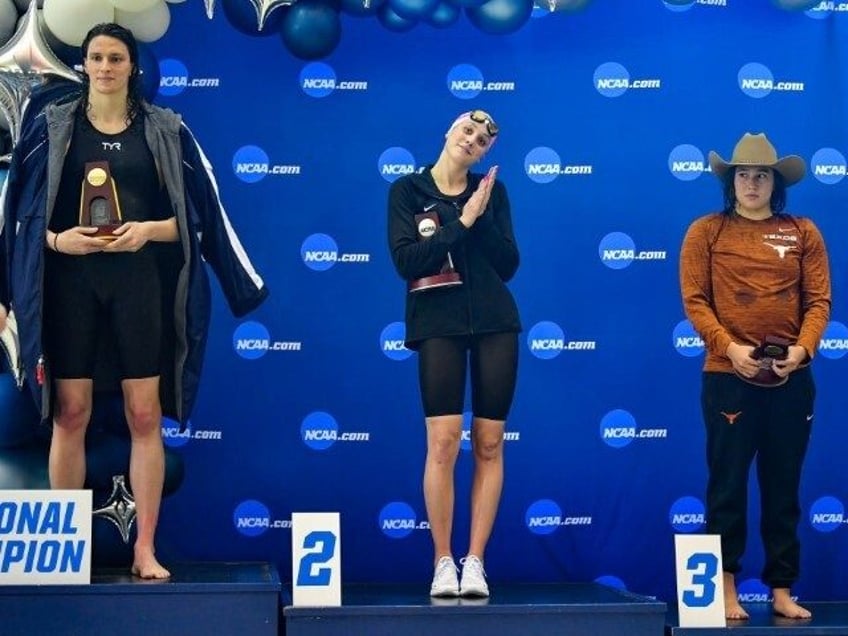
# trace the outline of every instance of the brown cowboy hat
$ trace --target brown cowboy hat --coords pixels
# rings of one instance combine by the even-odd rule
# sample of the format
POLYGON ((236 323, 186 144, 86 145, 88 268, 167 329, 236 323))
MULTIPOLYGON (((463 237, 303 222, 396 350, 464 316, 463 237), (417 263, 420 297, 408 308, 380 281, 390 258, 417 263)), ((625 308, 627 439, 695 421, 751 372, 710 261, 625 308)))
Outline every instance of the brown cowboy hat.
POLYGON ((806 170, 804 161, 800 156, 791 155, 778 159, 776 151, 774 147, 763 133, 755 134, 746 132, 736 145, 730 161, 725 161, 714 151, 709 152, 709 161, 712 171, 722 179, 731 167, 742 166, 763 166, 768 167, 781 174, 785 181, 786 186, 791 186, 803 178, 806 170))

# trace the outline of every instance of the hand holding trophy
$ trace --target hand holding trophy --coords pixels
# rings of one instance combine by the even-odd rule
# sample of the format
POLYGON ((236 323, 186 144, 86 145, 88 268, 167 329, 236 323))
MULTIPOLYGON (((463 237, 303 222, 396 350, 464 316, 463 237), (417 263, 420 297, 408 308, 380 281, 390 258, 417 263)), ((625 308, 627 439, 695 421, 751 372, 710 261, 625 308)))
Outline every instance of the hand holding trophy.
POLYGON ((787 376, 781 377, 775 373, 772 365, 775 360, 783 360, 787 358, 791 342, 787 340, 774 336, 767 335, 753 351, 750 357, 758 362, 759 370, 754 376, 749 378, 739 375, 743 380, 755 385, 765 387, 773 387, 782 385, 788 380, 787 376))

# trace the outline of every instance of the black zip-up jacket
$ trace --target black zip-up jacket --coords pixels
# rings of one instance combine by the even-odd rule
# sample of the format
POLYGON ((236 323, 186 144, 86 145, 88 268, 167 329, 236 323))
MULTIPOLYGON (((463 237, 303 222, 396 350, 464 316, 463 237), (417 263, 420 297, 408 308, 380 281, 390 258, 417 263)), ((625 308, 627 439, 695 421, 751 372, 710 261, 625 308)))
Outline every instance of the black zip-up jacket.
POLYGON ((401 277, 408 282, 438 273, 450 253, 455 268, 461 277, 463 284, 406 293, 406 346, 414 350, 422 340, 433 337, 462 336, 488 333, 521 331, 519 314, 514 298, 505 283, 516 273, 519 263, 519 253, 513 231, 508 197, 504 185, 498 181, 494 184, 486 210, 469 229, 459 221, 462 207, 477 187, 483 175, 469 173, 467 190, 459 196, 445 195, 438 190, 428 167, 423 172, 406 175, 395 181, 390 188, 388 203, 388 239, 393 262, 401 277), (420 238, 414 216, 426 212, 438 212, 440 226, 430 238, 420 238))

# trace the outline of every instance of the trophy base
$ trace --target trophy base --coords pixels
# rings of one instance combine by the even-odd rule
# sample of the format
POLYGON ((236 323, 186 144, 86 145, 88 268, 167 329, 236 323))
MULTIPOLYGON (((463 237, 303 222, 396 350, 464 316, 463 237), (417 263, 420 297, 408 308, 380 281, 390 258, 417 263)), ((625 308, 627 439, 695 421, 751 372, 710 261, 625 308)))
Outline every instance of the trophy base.
POLYGON ((120 224, 110 224, 108 225, 90 226, 92 227, 96 227, 97 231, 90 235, 96 238, 104 240, 114 240, 118 238, 118 236, 114 235, 113 231, 120 227, 120 224))
POLYGON ((415 292, 424 291, 437 288, 461 285, 462 281, 460 275, 456 272, 449 272, 421 278, 409 283, 408 288, 408 292, 415 292))
POLYGON ((744 381, 753 385, 767 388, 771 388, 783 385, 788 381, 788 377, 781 377, 777 375, 770 369, 761 369, 754 377, 750 378, 744 377, 737 373, 737 376, 744 381))

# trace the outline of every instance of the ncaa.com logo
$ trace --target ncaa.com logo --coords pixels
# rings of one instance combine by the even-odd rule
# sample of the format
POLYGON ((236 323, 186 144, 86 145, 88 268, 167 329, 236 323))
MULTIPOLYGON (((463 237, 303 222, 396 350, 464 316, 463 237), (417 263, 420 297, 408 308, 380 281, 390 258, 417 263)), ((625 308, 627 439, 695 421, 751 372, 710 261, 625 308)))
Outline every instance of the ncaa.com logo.
POLYGON ((335 71, 330 65, 320 62, 315 62, 307 65, 302 69, 299 75, 300 87, 306 95, 316 98, 322 98, 328 96, 336 90, 345 91, 366 91, 368 87, 368 81, 338 81, 335 71))
POLYGON ((176 448, 184 446, 190 440, 220 441, 222 438, 222 431, 218 430, 193 430, 191 421, 187 422, 185 429, 181 430, 179 422, 167 417, 163 417, 161 429, 164 444, 170 448, 176 448))
POLYGON ((840 499, 832 496, 823 496, 815 501, 811 506, 809 516, 810 523, 815 530, 824 533, 832 532, 841 527, 843 524, 848 523, 848 519, 846 519, 844 506, 840 499))
POLYGON ((770 589, 759 579, 752 578, 741 581, 737 587, 737 599, 742 603, 769 603, 773 602, 770 589))
POLYGON ((233 513, 233 522, 236 529, 240 534, 249 537, 258 537, 270 529, 280 529, 291 528, 291 521, 287 519, 272 519, 268 507, 263 503, 257 500, 244 500, 236 506, 233 513))
POLYGON ((636 439, 667 439, 668 430, 664 428, 638 429, 636 420, 632 414, 622 409, 614 409, 606 414, 600 421, 600 436, 603 442, 612 448, 623 448, 636 439))
POLYGON ((599 257, 604 265, 611 269, 618 270, 628 267, 635 261, 666 260, 666 252, 661 250, 644 250, 636 251, 633 239, 627 234, 620 232, 612 232, 603 237, 598 248, 599 257))
POLYGON ((302 244, 300 252, 302 260, 307 267, 315 271, 325 271, 331 268, 337 263, 370 263, 370 253, 339 253, 338 247, 334 238, 326 234, 316 233, 307 237, 302 244))
POLYGON ((266 152, 258 146, 248 145, 238 149, 234 155, 232 165, 235 176, 244 183, 256 183, 269 175, 278 176, 296 176, 301 174, 301 166, 276 164, 272 165, 266 152))
POLYGON ((681 355, 687 357, 695 357, 701 355, 704 351, 705 345, 699 334, 695 330, 692 324, 689 320, 682 320, 674 328, 672 337, 675 350, 681 355))
POLYGON ((509 92, 515 90, 515 83, 511 81, 485 81, 482 73, 477 67, 470 64, 459 64, 449 69, 446 80, 448 89, 452 95, 460 99, 466 100, 474 98, 484 91, 493 92, 509 92))
POLYGON ((410 349, 405 347, 405 322, 392 322, 383 329, 380 335, 380 348, 384 355, 391 360, 400 361, 408 359, 413 353, 410 349))
POLYGON ((233 335, 233 347, 236 353, 244 359, 253 360, 263 357, 269 351, 282 352, 295 351, 301 351, 303 343, 296 341, 289 342, 281 341, 271 341, 269 332, 265 325, 256 321, 247 321, 237 326, 233 335))
POLYGON ((692 496, 685 496, 678 499, 672 504, 669 514, 669 522, 675 531, 683 533, 694 533, 700 531, 705 525, 705 507, 702 501, 696 497, 692 496))
POLYGON ((848 2, 844 1, 830 0, 824 0, 810 9, 805 11, 805 15, 814 19, 826 19, 830 13, 843 13, 848 12, 848 2))
POLYGON ((675 147, 670 153, 668 159, 668 166, 669 170, 674 177, 682 181, 691 181, 696 179, 701 176, 704 172, 710 172, 711 170, 700 149, 693 145, 689 144, 682 144, 675 147))
POLYGON ((371 433, 365 432, 340 432, 338 424, 333 416, 327 412, 317 411, 306 416, 301 425, 301 438, 305 445, 314 450, 325 451, 337 442, 369 442, 371 433))
POLYGON ((835 321, 829 322, 819 343, 818 350, 821 355, 830 359, 840 359, 848 353, 848 328, 845 324, 835 321))
POLYGON ((598 66, 594 72, 593 80, 596 90, 602 95, 610 98, 619 97, 630 89, 639 90, 661 88, 661 79, 642 79, 632 80, 629 72, 622 64, 615 62, 607 62, 598 66))
POLYGON ((704 5, 714 7, 727 7, 727 0, 691 0, 685 1, 669 2, 662 0, 665 7, 669 10, 675 12, 682 12, 687 11, 697 4, 698 5, 704 5))
POLYGON ((593 166, 588 164, 573 164, 565 165, 561 163, 560 157, 556 151, 548 147, 541 146, 531 149, 525 157, 524 165, 527 176, 533 181, 540 184, 549 183, 559 176, 582 176, 591 175, 593 171, 593 166))
POLYGON ((562 509, 556 501, 549 499, 541 499, 532 503, 525 512, 525 524, 531 533, 538 535, 548 535, 554 533, 560 526, 590 526, 592 522, 592 516, 563 516, 562 509))
POLYGON ((408 503, 400 501, 395 501, 385 505, 380 512, 378 518, 378 525, 383 534, 392 539, 402 539, 408 537, 414 530, 429 530, 429 523, 425 521, 418 522, 416 513, 408 503))
POLYGON ((773 91, 784 92, 801 92, 805 91, 803 82, 795 81, 775 81, 772 71, 766 66, 760 63, 752 62, 742 66, 738 72, 737 78, 739 87, 744 94, 752 98, 759 99, 766 97, 773 91))
POLYGON ((390 147, 383 152, 378 159, 378 170, 381 177, 391 183, 400 177, 416 172, 416 162, 411 152, 404 148, 400 147, 390 147))
POLYGON ((824 184, 831 185, 838 183, 846 176, 846 160, 843 154, 835 148, 824 147, 815 152, 810 161, 813 174, 818 181, 824 184))
POLYGON ((528 332, 527 345, 531 353, 538 359, 549 360, 558 356, 564 351, 592 351, 596 349, 596 341, 567 341, 563 330, 557 323, 550 321, 542 321, 535 324, 528 332))
POLYGON ((199 78, 189 79, 188 71, 186 67, 181 61, 174 59, 164 59, 159 62, 160 82, 157 94, 168 97, 180 94, 187 88, 215 88, 220 86, 220 78, 199 78))

